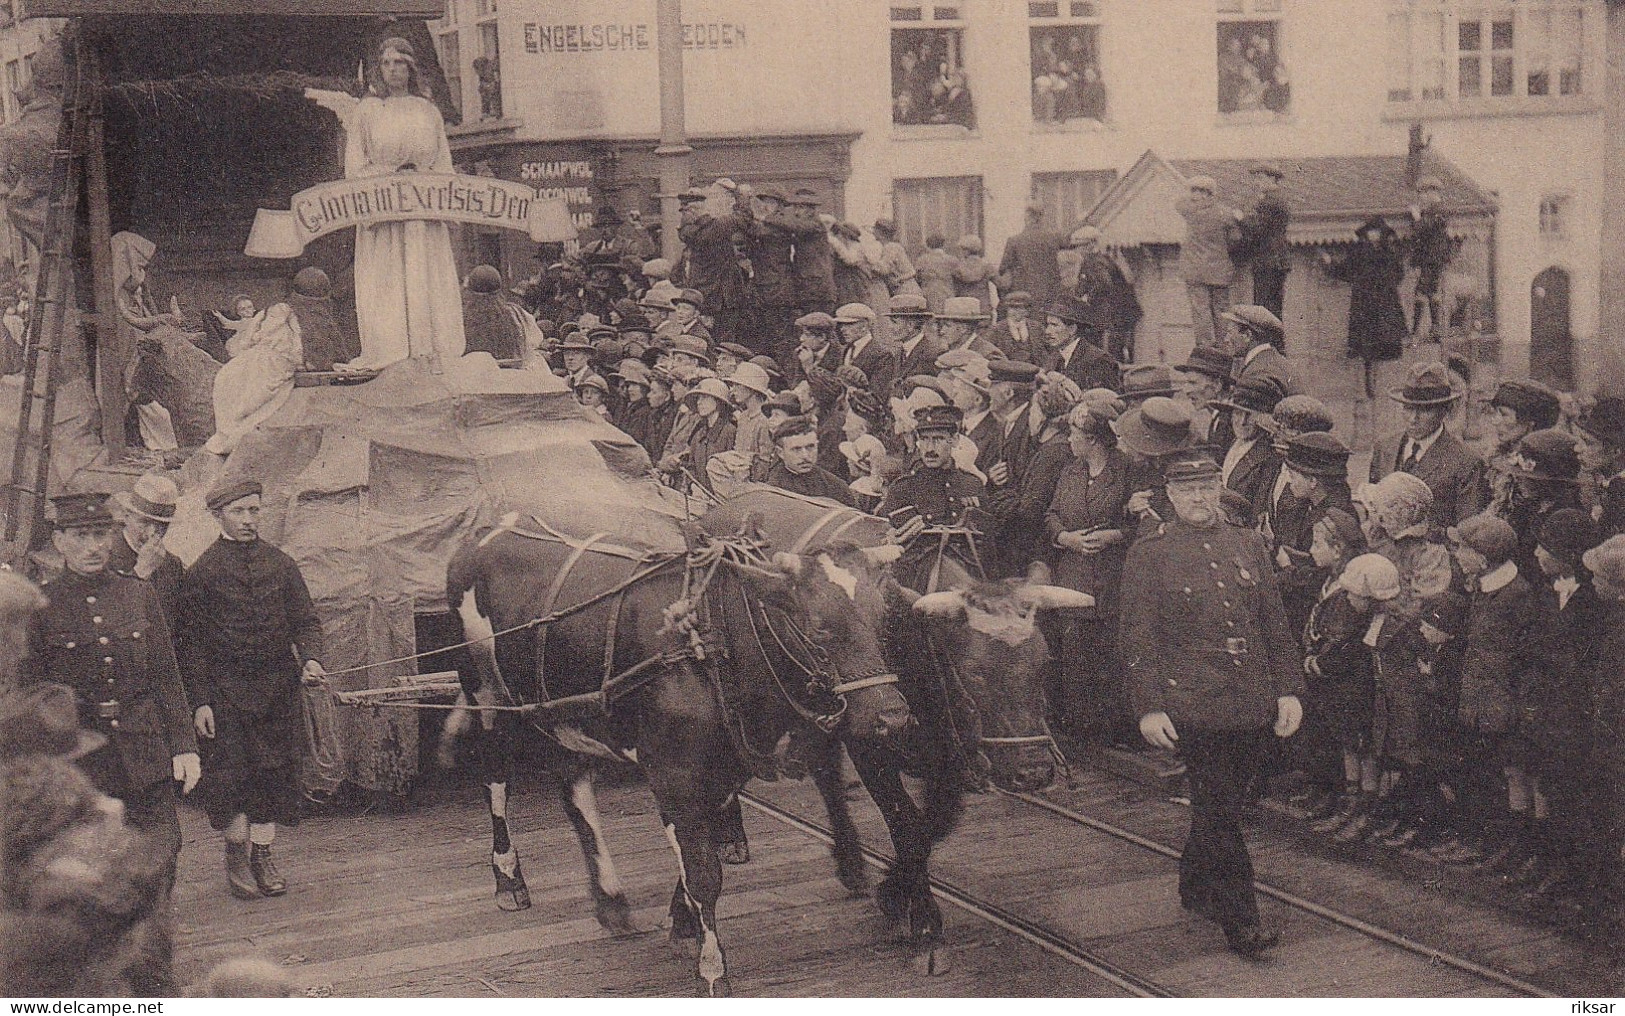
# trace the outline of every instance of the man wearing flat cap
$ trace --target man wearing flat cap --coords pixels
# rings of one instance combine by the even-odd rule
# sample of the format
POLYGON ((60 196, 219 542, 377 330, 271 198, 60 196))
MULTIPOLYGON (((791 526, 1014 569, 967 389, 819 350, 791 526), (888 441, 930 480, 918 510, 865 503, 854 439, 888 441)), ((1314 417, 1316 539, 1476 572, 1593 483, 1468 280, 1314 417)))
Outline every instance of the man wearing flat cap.
POLYGON ((749 282, 742 269, 736 249, 747 227, 748 213, 737 206, 733 214, 718 217, 706 213, 707 196, 704 191, 695 191, 698 201, 685 194, 681 199, 681 224, 677 232, 684 245, 681 277, 685 285, 703 294, 720 338, 733 341, 741 336, 741 318, 750 304, 749 282))
POLYGON ((190 794, 202 772, 186 694, 173 650, 168 622, 157 592, 146 582, 114 573, 107 567, 115 540, 120 538, 101 494, 60 496, 52 501, 52 542, 66 565, 60 577, 40 583, 49 604, 35 616, 22 677, 24 685, 51 682, 72 688, 78 705, 80 726, 106 737, 106 746, 83 757, 79 764, 100 790, 123 801, 129 824, 154 836, 168 857, 170 883, 181 842, 171 780, 190 794))
POLYGON ((1227 325, 1227 340, 1231 348, 1239 351, 1235 361, 1233 376, 1237 383, 1265 378, 1276 381, 1287 394, 1296 394, 1298 390, 1293 378, 1290 363, 1280 349, 1284 344, 1284 327, 1278 317, 1266 308, 1256 305, 1235 305, 1219 316, 1227 325))
POLYGON ((1380 438, 1374 447, 1370 464, 1369 481, 1375 483, 1396 470, 1411 473, 1424 481, 1433 493, 1430 521, 1441 530, 1479 513, 1488 499, 1483 461, 1449 432, 1445 425, 1454 403, 1462 397, 1444 364, 1436 362, 1412 363, 1405 384, 1390 391, 1390 398, 1402 404, 1406 423, 1405 431, 1380 438))
POLYGON ((1132 703, 1144 739, 1158 747, 1179 753, 1186 762, 1192 805, 1191 831, 1180 860, 1179 895, 1184 908, 1219 923, 1233 952, 1257 960, 1279 940, 1277 931, 1263 929, 1254 893, 1252 862, 1242 835, 1241 821, 1246 789, 1257 773, 1271 733, 1290 738, 1302 721, 1303 657, 1288 627, 1267 547, 1258 532, 1229 525, 1221 514, 1218 465, 1202 450, 1172 454, 1163 467, 1172 515, 1130 548, 1122 573, 1120 635, 1132 703))
POLYGON ((270 859, 277 824, 297 824, 300 796, 298 768, 302 745, 301 682, 316 684, 324 678, 322 629, 301 571, 291 557, 259 538, 262 487, 256 480, 225 480, 205 498, 222 534, 188 569, 182 583, 180 622, 181 658, 198 733, 206 746, 210 769, 202 800, 211 825, 224 833, 228 887, 238 899, 282 895, 288 886, 270 859))
POLYGON ((800 314, 793 267, 794 235, 788 221, 788 200, 782 189, 769 183, 758 188, 751 199, 750 212, 744 233, 744 249, 750 270, 750 285, 762 338, 752 344, 784 362, 794 342, 794 321, 800 314))
POLYGON ((838 308, 835 315, 837 330, 842 345, 841 364, 854 366, 863 371, 868 380, 868 392, 884 406, 889 398, 900 367, 900 352, 895 343, 885 336, 876 332, 876 313, 865 303, 849 303, 838 308))
POLYGON ((1229 253, 1229 234, 1236 224, 1234 210, 1215 199, 1216 183, 1211 177, 1200 175, 1189 179, 1189 194, 1176 202, 1175 208, 1186 221, 1187 237, 1181 245, 1179 267, 1188 292, 1196 346, 1214 345, 1224 329, 1219 316, 1230 306, 1230 290, 1236 270, 1229 253))
POLYGON ((1290 266, 1290 250, 1287 240, 1290 211, 1281 193, 1281 182, 1285 173, 1276 162, 1261 162, 1250 168, 1249 176, 1258 192, 1253 209, 1239 219, 1238 259, 1251 267, 1254 303, 1268 309, 1278 318, 1282 317, 1284 285, 1290 266))

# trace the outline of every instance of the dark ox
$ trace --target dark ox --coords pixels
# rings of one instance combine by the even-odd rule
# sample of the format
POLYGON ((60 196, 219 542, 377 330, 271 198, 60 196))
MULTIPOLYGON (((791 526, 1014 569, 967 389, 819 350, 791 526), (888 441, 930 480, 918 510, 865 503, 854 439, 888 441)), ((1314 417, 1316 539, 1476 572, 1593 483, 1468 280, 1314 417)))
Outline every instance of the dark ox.
MULTIPOLYGON (((718 838, 726 838, 724 816, 749 776, 727 724, 736 719, 749 743, 771 749, 786 732, 818 733, 804 715, 841 716, 833 733, 863 756, 863 745, 894 740, 909 722, 908 707, 888 674, 876 632, 885 606, 879 571, 857 547, 764 559, 698 536, 699 554, 658 556, 600 541, 585 547, 529 531, 511 517, 503 527, 459 551, 448 568, 448 601, 458 605, 468 638, 476 641, 465 685, 467 697, 483 705, 529 703, 595 693, 605 686, 605 671, 620 675, 645 664, 640 682, 606 709, 482 713, 479 759, 493 818, 492 860, 499 907, 527 908, 529 896, 506 823, 506 788, 515 738, 528 720, 573 751, 635 760, 646 775, 680 866, 671 906, 672 937, 697 945, 697 986, 708 995, 728 992, 727 968, 717 931, 716 905, 722 888, 718 838), (727 715, 717 700, 722 684, 733 688, 741 707, 727 715), (813 695, 809 702, 791 704, 778 689, 787 685, 813 695), (521 626, 562 611, 568 614, 543 625, 521 626), (710 553, 714 568, 691 567, 710 553), (797 631, 819 650, 808 654, 797 631), (760 637, 765 625, 783 638, 760 637)), ((581 841, 599 921, 617 934, 633 931, 630 910, 603 836, 585 762, 564 780, 564 805, 581 841)))
MULTIPOLYGON (((922 596, 885 575, 881 583, 887 595, 882 642, 917 721, 916 736, 881 744, 846 744, 849 756, 886 821, 898 861, 876 890, 876 901, 888 916, 906 923, 927 970, 935 970, 942 919, 928 885, 931 847, 948 834, 961 811, 960 794, 967 782, 980 783, 985 776, 1006 789, 1037 789, 1054 779, 1056 750, 1045 722, 1043 666, 1048 651, 1034 620, 1038 610, 1092 607, 1094 598, 1064 588, 1025 582, 990 583, 977 580, 946 556, 937 571, 944 590, 922 596), (909 763, 928 776, 924 801, 917 806, 900 784, 903 740, 914 757, 909 763)), ((808 554, 860 544, 868 561, 896 561, 901 548, 885 545, 885 520, 770 487, 755 487, 722 502, 707 513, 704 524, 715 532, 743 526, 759 527, 774 545, 808 554)), ((841 782, 838 744, 827 738, 813 773, 830 818, 837 874, 854 893, 866 890, 864 862, 841 782)))

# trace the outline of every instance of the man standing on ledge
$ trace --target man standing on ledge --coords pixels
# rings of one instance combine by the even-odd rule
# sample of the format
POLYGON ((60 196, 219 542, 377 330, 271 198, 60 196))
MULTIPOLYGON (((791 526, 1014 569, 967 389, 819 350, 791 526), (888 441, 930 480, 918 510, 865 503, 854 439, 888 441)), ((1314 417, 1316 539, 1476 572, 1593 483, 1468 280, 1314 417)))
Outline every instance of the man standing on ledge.
POLYGON ((204 739, 209 765, 202 799, 212 827, 224 832, 229 888, 238 899, 281 895, 288 889, 269 856, 277 824, 297 824, 300 797, 297 768, 302 746, 300 684, 322 681, 322 630, 301 572, 289 556, 259 539, 262 486, 256 481, 234 481, 217 488, 205 501, 221 527, 222 537, 203 552, 183 578, 180 601, 182 660, 198 735, 204 739))
POLYGON ((1166 490, 1175 515, 1131 547, 1124 566, 1121 599, 1122 652, 1130 676, 1130 692, 1142 735, 1153 745, 1180 753, 1186 763, 1193 809, 1190 833, 1181 857, 1179 887, 1182 906, 1218 922, 1232 951, 1254 960, 1278 943, 1278 932, 1262 928, 1253 887, 1253 866, 1240 828, 1245 792, 1263 757, 1268 726, 1281 738, 1292 736, 1301 722, 1302 667, 1275 582, 1268 550, 1259 533, 1227 524, 1220 509, 1219 468, 1204 450, 1174 454, 1165 466, 1166 490))

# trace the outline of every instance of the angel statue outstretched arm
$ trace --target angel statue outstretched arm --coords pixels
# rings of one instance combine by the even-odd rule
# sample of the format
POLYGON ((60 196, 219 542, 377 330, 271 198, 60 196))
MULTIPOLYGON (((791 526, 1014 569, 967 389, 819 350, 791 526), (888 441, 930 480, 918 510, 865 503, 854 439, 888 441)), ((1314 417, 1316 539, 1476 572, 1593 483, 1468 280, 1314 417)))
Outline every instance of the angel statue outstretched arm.
POLYGON ((345 92, 333 90, 306 88, 304 94, 306 98, 330 111, 337 117, 345 135, 345 177, 350 178, 378 175, 386 171, 374 167, 367 156, 364 136, 359 126, 357 113, 361 100, 345 92))

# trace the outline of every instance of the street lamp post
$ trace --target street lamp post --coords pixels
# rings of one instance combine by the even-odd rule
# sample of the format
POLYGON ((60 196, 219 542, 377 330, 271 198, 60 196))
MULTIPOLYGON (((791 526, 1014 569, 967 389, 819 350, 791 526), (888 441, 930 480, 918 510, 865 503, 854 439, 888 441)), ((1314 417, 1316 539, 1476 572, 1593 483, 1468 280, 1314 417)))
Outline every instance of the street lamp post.
POLYGON ((660 100, 661 134, 660 145, 654 150, 660 165, 661 256, 675 263, 681 254, 681 244, 678 234, 680 203, 678 195, 689 187, 691 147, 687 144, 684 117, 684 93, 681 27, 681 0, 657 0, 657 46, 660 100))

